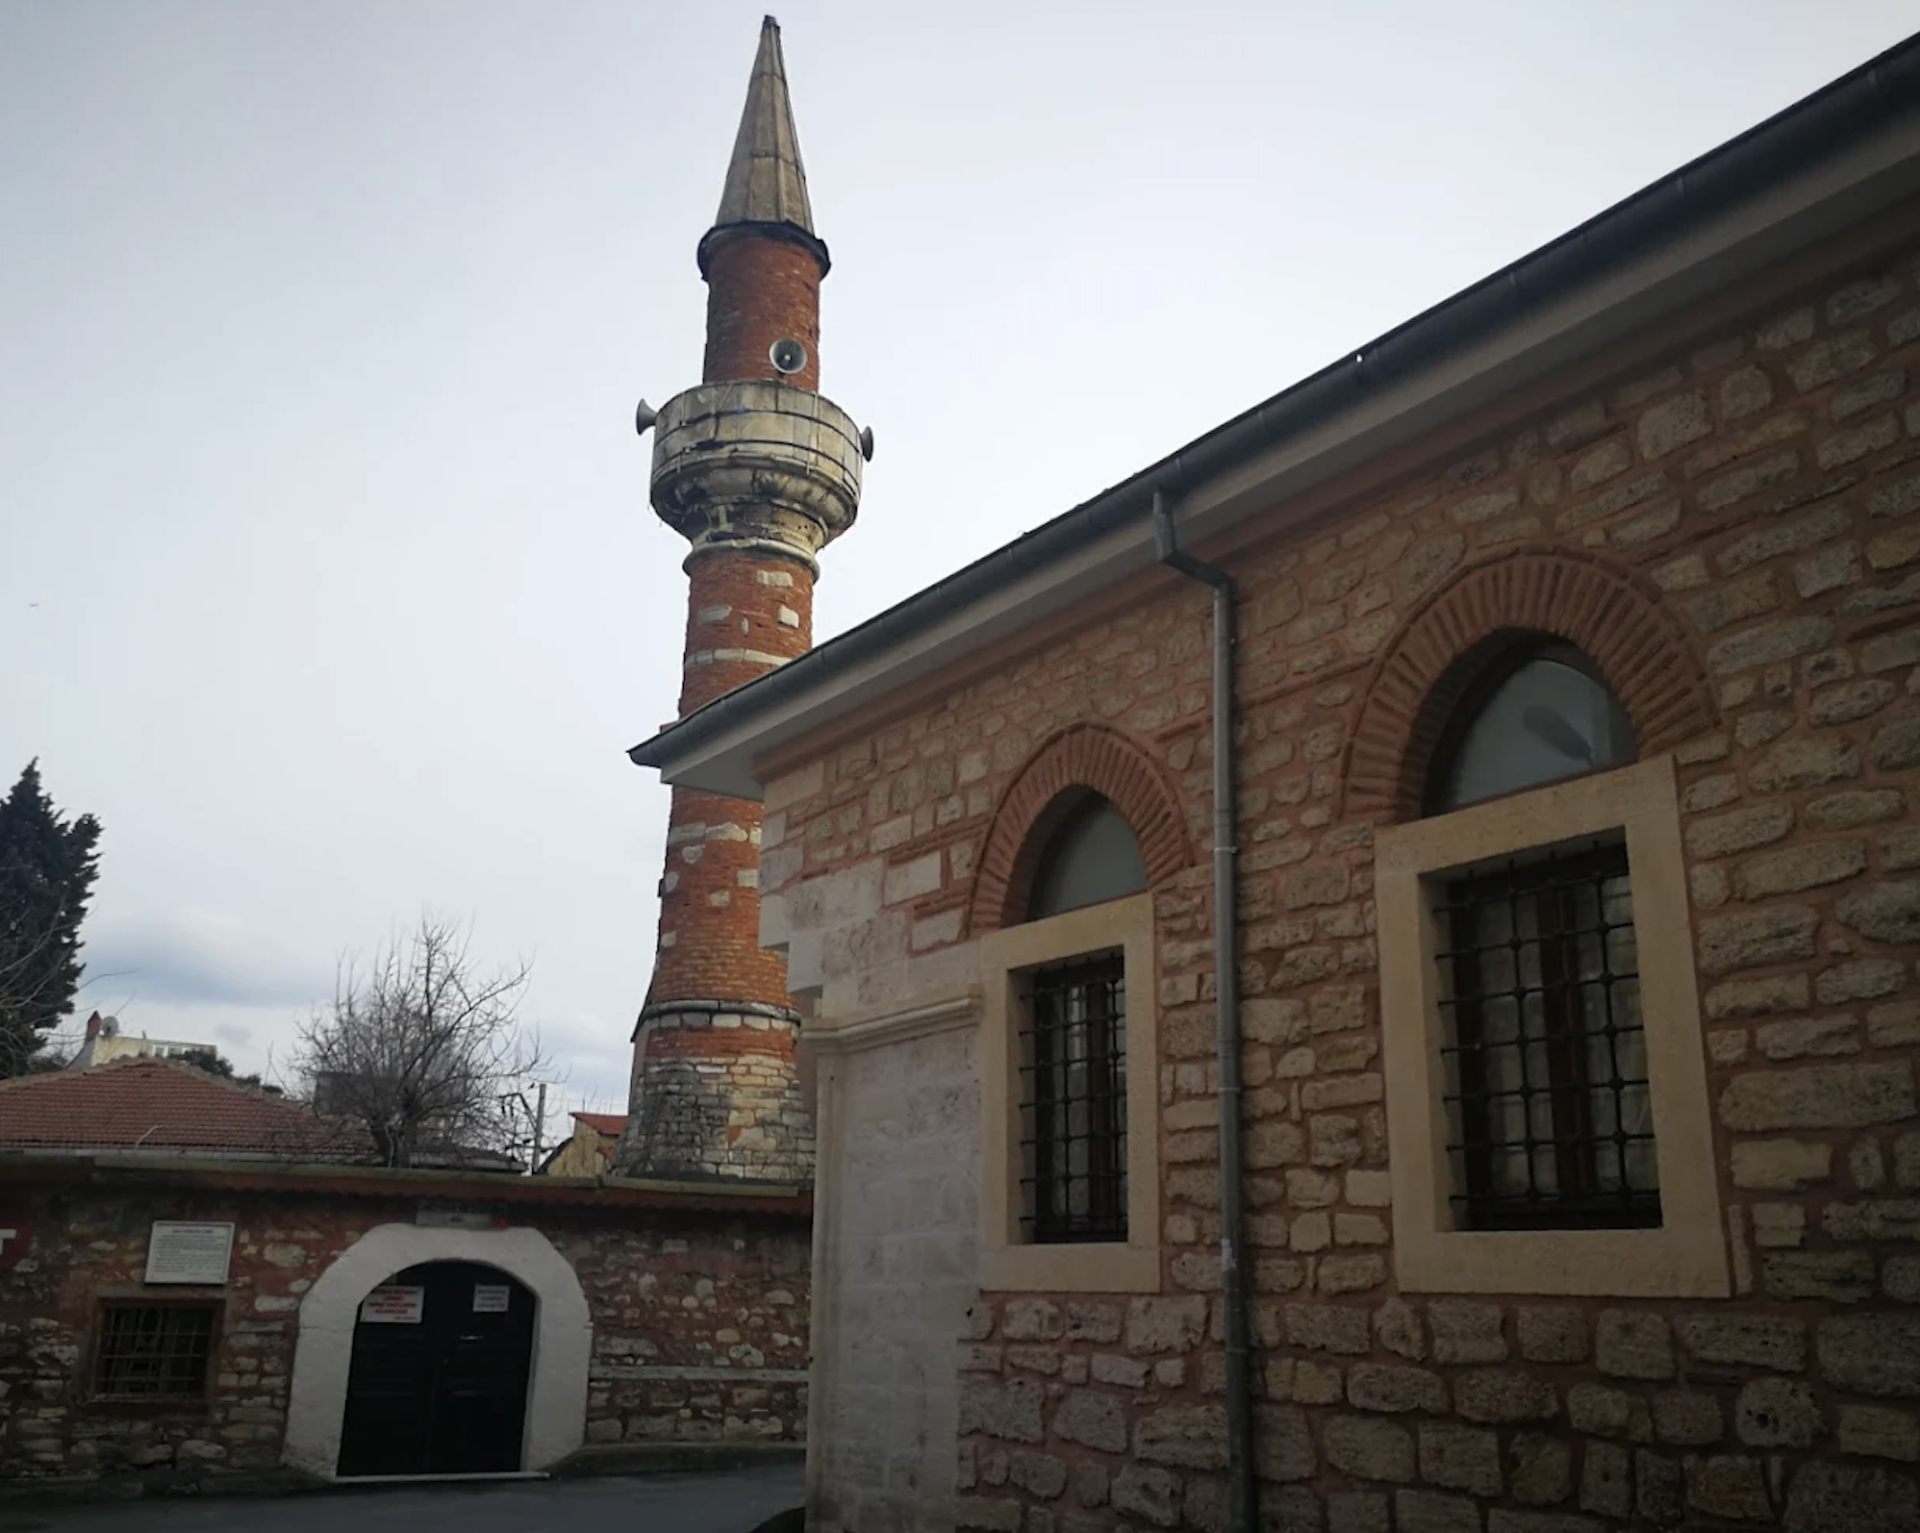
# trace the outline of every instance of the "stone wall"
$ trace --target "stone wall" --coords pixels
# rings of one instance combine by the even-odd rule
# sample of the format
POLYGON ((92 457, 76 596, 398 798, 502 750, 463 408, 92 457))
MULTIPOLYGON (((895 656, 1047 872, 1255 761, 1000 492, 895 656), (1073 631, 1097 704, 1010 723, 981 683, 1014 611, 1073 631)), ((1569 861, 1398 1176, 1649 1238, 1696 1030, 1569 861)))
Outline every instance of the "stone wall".
MULTIPOLYGON (((29 1193, 37 1236, 27 1259, 0 1275, 0 1479, 136 1475, 161 1481, 273 1472, 280 1460, 302 1296, 335 1258, 375 1225, 415 1222, 418 1200, 157 1188, 67 1186, 29 1193), (149 1226, 156 1218, 231 1221, 236 1225, 230 1280, 223 1291, 211 1391, 204 1406, 181 1409, 91 1403, 88 1367, 98 1300, 181 1293, 179 1289, 142 1289, 149 1226)), ((498 1209, 513 1224, 536 1224, 573 1267, 593 1313, 594 1341, 585 1429, 588 1444, 638 1442, 797 1441, 804 1436, 809 1289, 807 1221, 802 1217, 731 1217, 710 1213, 567 1205, 530 1211, 498 1209)))
POLYGON ((817 1069, 823 1163, 815 1225, 816 1281, 820 1286, 815 1332, 826 1343, 815 1353, 809 1445, 809 1527, 817 1533, 865 1533, 874 1528, 906 1533, 943 1533, 952 1526, 959 1402, 951 1349, 974 1295, 980 1112, 973 1030, 966 1027, 825 1056, 817 1069))
MULTIPOLYGON (((1247 1153, 1261 1382, 1259 1470, 1272 1525, 1334 1533, 1570 1533, 1706 1519, 1808 1532, 1920 1526, 1920 1133, 1914 1072, 1920 1027, 1920 261, 1912 247, 1852 265, 1804 291, 1756 293, 1745 319, 1628 343, 1605 370, 1490 412, 1483 435, 1336 506, 1306 531, 1228 557, 1240 593, 1237 686, 1247 1153), (1378 796, 1345 804, 1346 767, 1380 656, 1435 593, 1487 562, 1573 552, 1647 594, 1707 679, 1707 724, 1669 743, 1678 766, 1719 1180, 1736 1295, 1709 1302, 1402 1297, 1394 1286, 1371 877, 1371 832, 1393 812, 1378 796)), ((763 851, 763 937, 786 948, 794 991, 815 997, 825 1022, 901 1008, 967 983, 976 968, 966 912, 997 803, 1025 762, 1066 726, 1098 720, 1127 733, 1178 781, 1194 845, 1209 845, 1207 596, 1172 581, 1142 586, 864 736, 836 742, 770 785, 763 851)), ((1157 1296, 979 1295, 958 1343, 960 1526, 1033 1532, 1225 1524, 1208 878, 1198 866, 1158 884, 1165 1291, 1157 1296)), ((861 1426, 892 1407, 878 1360, 869 1412, 817 1443, 831 1495, 884 1465, 841 1466, 861 1426)), ((832 1334, 822 1348, 848 1358, 859 1339, 832 1334)))

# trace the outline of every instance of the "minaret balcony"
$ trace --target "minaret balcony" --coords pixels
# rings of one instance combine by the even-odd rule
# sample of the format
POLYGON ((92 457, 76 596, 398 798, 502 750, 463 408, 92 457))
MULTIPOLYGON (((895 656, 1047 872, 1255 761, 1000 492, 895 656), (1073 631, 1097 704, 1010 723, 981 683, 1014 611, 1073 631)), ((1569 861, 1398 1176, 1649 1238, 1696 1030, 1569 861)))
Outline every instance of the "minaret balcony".
POLYGON ((693 543, 693 557, 728 547, 769 548, 812 562, 813 556, 854 522, 860 497, 863 451, 859 430, 845 411, 815 392, 772 379, 705 383, 671 398, 656 415, 650 498, 658 516, 693 543))

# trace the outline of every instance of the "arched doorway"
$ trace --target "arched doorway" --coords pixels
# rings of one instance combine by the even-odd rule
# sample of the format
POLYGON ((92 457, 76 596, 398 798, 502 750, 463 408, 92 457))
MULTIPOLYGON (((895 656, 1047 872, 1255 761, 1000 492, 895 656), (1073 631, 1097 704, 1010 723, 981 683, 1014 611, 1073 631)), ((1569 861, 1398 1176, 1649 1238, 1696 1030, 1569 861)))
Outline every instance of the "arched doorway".
POLYGON ((371 1290, 361 1302, 354 1326, 337 1473, 342 1477, 509 1472, 521 1469, 537 1303, 533 1292, 507 1272, 480 1263, 442 1259, 404 1268, 371 1290))

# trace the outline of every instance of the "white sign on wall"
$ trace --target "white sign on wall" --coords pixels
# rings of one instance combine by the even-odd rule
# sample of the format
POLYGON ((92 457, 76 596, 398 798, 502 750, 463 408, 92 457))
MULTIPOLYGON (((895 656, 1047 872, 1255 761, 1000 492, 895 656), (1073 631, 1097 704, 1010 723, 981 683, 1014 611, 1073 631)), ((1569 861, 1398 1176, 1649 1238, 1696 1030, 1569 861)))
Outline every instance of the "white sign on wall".
POLYGON ((144 1281, 149 1284, 224 1285, 228 1280, 235 1224, 228 1222, 154 1221, 151 1226, 144 1281))
POLYGON ((473 1312, 478 1313, 504 1313, 510 1310, 510 1287, 504 1284, 476 1284, 473 1293, 473 1312))
POLYGON ((407 1285, 384 1285, 371 1290, 360 1306, 359 1319, 367 1323, 418 1324, 422 1322, 424 1307, 424 1287, 407 1285))

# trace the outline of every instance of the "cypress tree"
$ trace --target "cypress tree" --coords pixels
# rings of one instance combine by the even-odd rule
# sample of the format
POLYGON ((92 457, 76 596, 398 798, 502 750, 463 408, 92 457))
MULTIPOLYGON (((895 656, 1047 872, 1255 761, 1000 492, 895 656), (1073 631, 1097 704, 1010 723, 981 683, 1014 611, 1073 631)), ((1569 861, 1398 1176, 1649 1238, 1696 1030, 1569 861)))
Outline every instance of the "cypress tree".
POLYGON ((70 819, 61 815, 43 790, 37 761, 30 761, 0 806, 0 1077, 23 1073, 49 1033, 70 1010, 82 973, 79 930, 97 874, 99 821, 89 813, 70 819))

